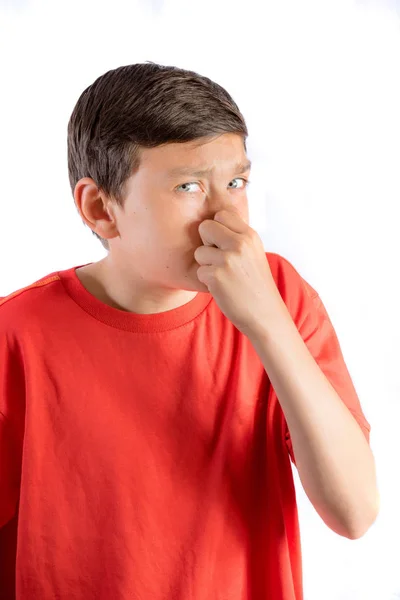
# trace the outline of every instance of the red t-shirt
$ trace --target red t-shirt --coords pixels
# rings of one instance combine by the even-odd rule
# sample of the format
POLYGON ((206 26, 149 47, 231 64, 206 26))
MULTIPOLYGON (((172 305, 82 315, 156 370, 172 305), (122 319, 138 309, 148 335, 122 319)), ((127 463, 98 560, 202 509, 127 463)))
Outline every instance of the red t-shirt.
MULTIPOLYGON (((299 600, 303 599, 299 527, 290 457, 294 458, 285 418, 262 364, 249 340, 224 316, 210 294, 200 293, 189 303, 163 313, 144 315, 120 311, 101 302, 84 289, 73 268, 49 275, 0 301, 0 596, 2 600, 166 600, 299 600)), ((285 258, 273 253, 266 253, 277 287, 312 355, 359 423, 368 440, 370 427, 364 416, 331 322, 317 293, 285 258)))

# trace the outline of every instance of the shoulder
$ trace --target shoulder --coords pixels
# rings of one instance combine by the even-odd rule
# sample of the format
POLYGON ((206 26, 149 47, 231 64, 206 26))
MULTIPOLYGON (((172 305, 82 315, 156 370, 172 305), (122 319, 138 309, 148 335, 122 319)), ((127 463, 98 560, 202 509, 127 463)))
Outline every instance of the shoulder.
POLYGON ((289 260, 276 253, 266 252, 267 257, 272 275, 281 296, 285 304, 295 323, 299 329, 306 330, 321 326, 324 321, 329 318, 326 308, 320 297, 319 293, 289 260))
POLYGON ((0 298, 0 332, 14 330, 16 325, 21 325, 28 320, 31 320, 35 315, 42 314, 51 302, 57 288, 60 288, 61 282, 60 276, 58 272, 53 272, 31 283, 26 286, 0 298))
POLYGON ((294 292, 306 294, 310 299, 314 299, 318 297, 318 293, 300 273, 290 261, 281 255, 273 252, 266 252, 266 256, 273 276, 276 284, 281 293, 294 292))

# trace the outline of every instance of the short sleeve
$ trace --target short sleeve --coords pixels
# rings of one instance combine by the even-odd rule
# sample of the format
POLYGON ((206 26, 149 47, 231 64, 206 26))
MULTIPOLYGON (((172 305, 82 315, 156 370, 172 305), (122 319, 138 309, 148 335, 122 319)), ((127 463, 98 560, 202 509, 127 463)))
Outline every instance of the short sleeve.
POLYGON ((6 524, 15 514, 19 497, 22 455, 24 420, 24 400, 25 392, 24 377, 21 360, 19 359, 16 344, 12 342, 2 326, 0 318, 0 527, 6 524))
MULTIPOLYGON (((368 442, 371 428, 364 414, 356 391, 342 353, 339 341, 327 311, 319 295, 306 281, 301 279, 304 296, 299 321, 297 325, 299 331, 311 354, 333 387, 358 423, 368 442)), ((286 424, 286 443, 292 462, 296 465, 290 435, 286 424)))
POLYGON ((6 524, 13 517, 15 513, 19 495, 19 491, 18 462, 17 458, 18 452, 12 434, 10 425, 2 414, 0 414, 0 527, 6 524))

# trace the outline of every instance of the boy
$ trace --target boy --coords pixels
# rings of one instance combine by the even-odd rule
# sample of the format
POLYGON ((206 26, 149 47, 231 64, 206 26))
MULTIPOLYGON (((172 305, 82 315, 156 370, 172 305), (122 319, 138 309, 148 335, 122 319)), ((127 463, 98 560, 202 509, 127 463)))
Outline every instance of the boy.
POLYGON ((160 599, 203 600, 302 600, 302 584, 299 530, 290 458, 297 467, 307 495, 326 524, 340 535, 353 539, 364 534, 377 517, 378 505, 374 460, 368 443, 370 430, 348 372, 332 325, 319 295, 282 256, 264 251, 260 238, 248 224, 247 188, 250 165, 246 152, 247 126, 235 102, 222 87, 195 72, 148 63, 125 66, 105 73, 81 94, 68 125, 68 162, 71 187, 80 216, 109 251, 102 261, 54 273, 0 301, 0 454, 1 598, 23 600, 160 599))

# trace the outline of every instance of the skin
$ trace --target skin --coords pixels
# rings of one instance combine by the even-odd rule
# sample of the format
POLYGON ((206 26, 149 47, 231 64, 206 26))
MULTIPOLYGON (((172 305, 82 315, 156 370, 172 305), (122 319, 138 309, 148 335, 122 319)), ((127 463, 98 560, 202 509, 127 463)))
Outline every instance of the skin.
POLYGON ((376 519, 380 502, 373 454, 361 428, 311 354, 276 287, 259 235, 248 224, 248 207, 246 189, 235 179, 244 174, 235 172, 234 163, 246 160, 242 139, 230 133, 201 143, 171 144, 146 151, 139 171, 128 182, 126 203, 123 210, 101 195, 93 181, 87 178, 80 180, 75 188, 75 200, 83 218, 91 228, 110 241, 110 253, 104 260, 79 270, 79 276, 89 291, 112 306, 136 312, 151 313, 172 309, 189 301, 199 292, 210 292, 222 312, 252 343, 275 390, 287 422, 300 479, 310 501, 327 526, 340 535, 353 539, 362 537, 376 519), (168 178, 167 171, 181 165, 213 167, 212 175, 200 178, 168 178), (183 192, 179 185, 196 181, 194 186, 183 192))
POLYGON ((140 167, 126 182, 126 195, 122 208, 100 190, 92 179, 86 176, 77 182, 74 192, 75 203, 84 223, 109 242, 109 253, 104 259, 76 270, 77 275, 86 289, 103 302, 122 310, 145 314, 167 311, 187 303, 199 292, 209 293, 209 288, 196 277, 199 266, 194 257, 195 250, 203 244, 198 227, 205 219, 213 219, 218 210, 235 209, 247 224, 249 219, 246 181, 251 170, 237 172, 235 164, 248 162, 241 135, 229 133, 216 137, 198 139, 192 142, 168 144, 143 150, 140 167), (187 175, 169 175, 170 170, 182 167, 194 170, 211 168, 211 173, 198 177, 187 175))

